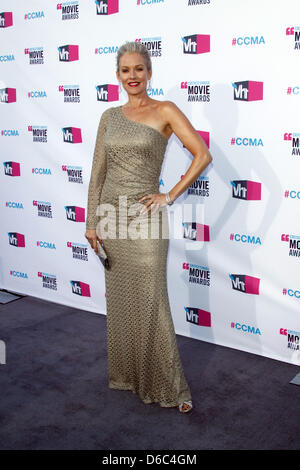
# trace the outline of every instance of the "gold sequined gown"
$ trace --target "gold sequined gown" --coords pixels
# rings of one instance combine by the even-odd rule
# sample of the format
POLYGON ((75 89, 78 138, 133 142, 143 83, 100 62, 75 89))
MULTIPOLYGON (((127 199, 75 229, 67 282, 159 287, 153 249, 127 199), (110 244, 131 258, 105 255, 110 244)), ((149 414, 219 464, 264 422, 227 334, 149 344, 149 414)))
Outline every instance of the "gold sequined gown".
POLYGON ((103 112, 98 127, 88 193, 86 228, 97 229, 97 233, 103 240, 104 246, 111 263, 111 270, 105 270, 108 367, 108 384, 111 389, 129 390, 138 395, 145 404, 157 402, 163 407, 174 407, 183 401, 191 399, 191 393, 184 374, 179 354, 173 322, 170 309, 166 277, 166 269, 169 239, 167 208, 163 207, 154 215, 138 215, 143 203, 137 202, 145 194, 159 193, 159 178, 168 141, 166 137, 157 130, 147 125, 130 120, 124 114, 120 106, 109 108, 103 112), (114 205, 116 217, 112 211, 96 214, 97 206, 105 203, 114 205), (105 228, 107 235, 103 235, 104 229, 99 230, 98 222, 107 220, 105 228), (127 206, 127 219, 119 216, 127 206), (141 233, 139 238, 132 234, 138 233, 140 228, 141 233), (140 225, 135 225, 138 219, 140 225))

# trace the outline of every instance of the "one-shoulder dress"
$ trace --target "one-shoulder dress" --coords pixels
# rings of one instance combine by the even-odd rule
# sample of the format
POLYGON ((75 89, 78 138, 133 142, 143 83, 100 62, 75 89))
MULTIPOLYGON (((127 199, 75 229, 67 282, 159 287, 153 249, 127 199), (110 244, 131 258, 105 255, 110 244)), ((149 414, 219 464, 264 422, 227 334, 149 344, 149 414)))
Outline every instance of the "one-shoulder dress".
POLYGON ((102 114, 98 127, 88 191, 86 229, 96 229, 101 239, 111 264, 111 269, 105 271, 108 374, 108 387, 114 389, 129 390, 138 395, 144 403, 158 403, 163 407, 174 407, 187 400, 191 400, 191 393, 182 368, 168 296, 166 271, 169 240, 169 232, 167 207, 163 206, 154 215, 149 212, 145 215, 140 215, 140 210, 147 201, 137 202, 142 196, 159 192, 159 180, 168 140, 162 133, 150 126, 132 120, 126 117, 121 106, 107 108, 102 114))

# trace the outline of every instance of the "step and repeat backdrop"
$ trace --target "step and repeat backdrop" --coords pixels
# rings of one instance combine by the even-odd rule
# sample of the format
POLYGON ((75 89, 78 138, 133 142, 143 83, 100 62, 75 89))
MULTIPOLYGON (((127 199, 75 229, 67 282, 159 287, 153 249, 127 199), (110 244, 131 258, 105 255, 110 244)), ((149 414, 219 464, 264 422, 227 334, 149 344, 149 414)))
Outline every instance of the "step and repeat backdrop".
MULTIPOLYGON (((167 268, 169 296, 176 333, 201 340, 295 364, 300 364, 299 342, 300 334, 300 122, 298 117, 300 101, 300 5, 299 0, 243 0, 132 0, 26 1, 9 0, 0 2, 0 134, 2 169, 0 173, 1 194, 1 245, 0 272, 1 288, 101 314, 106 313, 104 268, 84 236, 88 187, 98 123, 105 109, 127 103, 126 91, 120 89, 116 74, 116 53, 125 40, 145 43, 152 58, 153 74, 147 94, 155 99, 173 101, 186 115, 209 147, 213 161, 192 185, 168 209, 171 236, 167 268)), ((190 166, 193 157, 174 134, 169 141, 158 185, 159 192, 167 192, 180 180, 190 166)))

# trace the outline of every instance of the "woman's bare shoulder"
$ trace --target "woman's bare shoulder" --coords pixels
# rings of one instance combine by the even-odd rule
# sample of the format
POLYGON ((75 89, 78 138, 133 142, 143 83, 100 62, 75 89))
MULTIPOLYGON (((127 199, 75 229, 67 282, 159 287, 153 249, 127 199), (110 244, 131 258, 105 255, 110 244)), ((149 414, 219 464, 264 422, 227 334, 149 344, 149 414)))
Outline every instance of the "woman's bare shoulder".
POLYGON ((180 110, 176 104, 172 101, 168 100, 163 100, 165 101, 160 101, 160 107, 159 105, 160 110, 164 113, 173 113, 180 110))
POLYGON ((169 100, 164 100, 166 101, 161 101, 159 108, 161 115, 166 121, 170 121, 171 119, 178 118, 182 117, 182 112, 180 108, 174 102, 169 100))

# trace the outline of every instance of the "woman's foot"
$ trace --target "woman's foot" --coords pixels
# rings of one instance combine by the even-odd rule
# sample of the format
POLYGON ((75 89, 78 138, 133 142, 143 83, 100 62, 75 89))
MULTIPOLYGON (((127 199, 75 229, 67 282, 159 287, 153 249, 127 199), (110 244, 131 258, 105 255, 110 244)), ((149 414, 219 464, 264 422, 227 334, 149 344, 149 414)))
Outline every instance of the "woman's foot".
POLYGON ((193 401, 187 400, 189 401, 185 401, 181 403, 180 403, 179 407, 179 411, 183 413, 189 412, 193 407, 192 402, 193 401))

